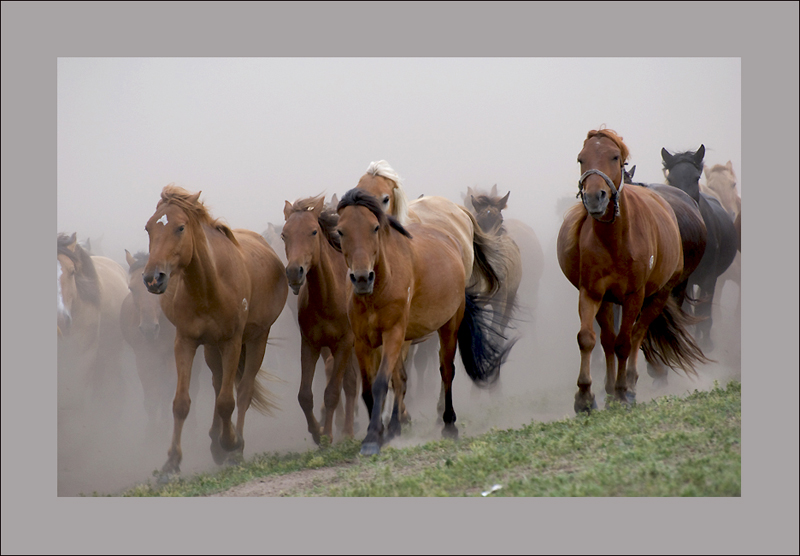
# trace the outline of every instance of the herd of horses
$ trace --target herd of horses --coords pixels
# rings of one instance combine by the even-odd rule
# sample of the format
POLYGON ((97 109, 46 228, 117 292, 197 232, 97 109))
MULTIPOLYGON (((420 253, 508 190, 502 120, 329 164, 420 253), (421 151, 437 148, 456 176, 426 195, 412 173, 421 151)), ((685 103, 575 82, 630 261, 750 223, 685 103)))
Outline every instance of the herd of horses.
MULTIPOLYGON (((151 429, 167 426, 170 399, 173 434, 161 480, 180 472, 182 430, 198 385, 197 347, 202 346, 215 394, 210 436, 212 457, 218 465, 242 460, 245 416, 250 406, 268 415, 274 404, 259 377, 271 328, 287 304, 291 308, 301 337, 299 403, 315 444, 333 438, 334 414, 344 414, 340 434, 353 438, 358 388, 370 419, 360 453, 375 455, 409 422, 405 401, 410 361, 420 370, 428 364, 437 340, 441 386, 437 413, 445 437, 458 438, 452 388, 457 352, 470 380, 479 387, 498 386, 501 368, 519 337, 513 337, 522 294, 534 301, 545 258, 534 231, 522 222, 502 217, 511 195, 468 189, 460 204, 440 196, 423 196, 409 202, 400 177, 385 160, 371 163, 354 188, 326 204, 323 194, 285 202, 283 226, 270 225, 263 233, 231 228, 211 215, 197 194, 173 185, 164 186, 154 212, 146 222, 149 252, 125 253, 129 271, 109 258, 91 255, 73 235, 58 234, 58 333, 60 354, 68 352, 79 379, 72 388, 110 383, 123 340, 133 347, 151 429), (315 413, 311 383, 320 357, 324 361, 326 386, 319 421, 315 413), (385 427, 384 410, 391 411, 385 427)), ((642 350, 652 376, 663 379, 668 367, 695 374, 711 349, 711 308, 717 283, 741 252, 741 205, 731 164, 703 168, 704 148, 674 155, 662 149, 666 184, 636 183, 627 169, 628 147, 613 130, 590 130, 579 153, 579 202, 566 210, 556 244, 559 267, 578 291, 580 365, 574 411, 590 412, 597 407, 591 386, 590 357, 596 343, 596 321, 606 362, 605 398, 629 405, 636 397, 638 351, 642 350), (706 185, 698 184, 705 169, 706 185)), ((67 372, 59 369, 59 388, 67 372)))

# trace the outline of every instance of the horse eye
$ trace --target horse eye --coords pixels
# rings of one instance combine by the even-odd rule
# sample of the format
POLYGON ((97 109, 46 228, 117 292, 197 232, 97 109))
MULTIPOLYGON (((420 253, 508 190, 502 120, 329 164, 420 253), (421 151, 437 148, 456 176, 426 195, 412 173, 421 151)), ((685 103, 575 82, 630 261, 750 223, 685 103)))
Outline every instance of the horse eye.
POLYGON ((337 230, 338 235, 341 237, 345 236, 344 235, 343 231, 341 230, 337 230))
POLYGON ((378 225, 376 225, 373 231, 374 233, 378 233, 379 229, 380 229, 380 226, 378 225))
POLYGON ((382 203, 383 202, 384 204, 388 204, 388 203, 390 199, 388 195, 384 195, 382 203))
POLYGON ((185 229, 185 225, 180 225, 177 230, 178 233, 180 233, 184 231, 185 229))
POLYGON ((318 235, 317 234, 317 230, 313 230, 312 232, 312 236, 318 235))

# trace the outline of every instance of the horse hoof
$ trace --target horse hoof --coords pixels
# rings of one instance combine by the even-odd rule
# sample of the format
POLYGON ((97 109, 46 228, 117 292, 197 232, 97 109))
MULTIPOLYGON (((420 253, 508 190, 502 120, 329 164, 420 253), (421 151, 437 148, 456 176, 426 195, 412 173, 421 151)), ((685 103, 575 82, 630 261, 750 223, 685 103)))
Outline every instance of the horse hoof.
POLYGON ((372 456, 380 454, 380 444, 376 442, 364 442, 361 447, 360 454, 364 456, 372 456))
POLYGON ((166 471, 162 470, 157 476, 157 483, 162 486, 171 482, 175 479, 179 477, 180 473, 180 469, 172 469, 174 470, 166 471))
POLYGON ((635 404, 636 400, 636 396, 635 392, 631 392, 630 391, 626 392, 626 399, 627 403, 631 405, 635 404))
POLYGON ((596 400, 593 395, 591 401, 588 405, 585 401, 576 399, 574 406, 574 410, 577 415, 582 413, 591 414, 591 412, 598 409, 597 405, 596 400))
POLYGON ((448 424, 443 428, 442 433, 442 437, 453 440, 458 440, 459 434, 458 428, 453 424, 448 424))

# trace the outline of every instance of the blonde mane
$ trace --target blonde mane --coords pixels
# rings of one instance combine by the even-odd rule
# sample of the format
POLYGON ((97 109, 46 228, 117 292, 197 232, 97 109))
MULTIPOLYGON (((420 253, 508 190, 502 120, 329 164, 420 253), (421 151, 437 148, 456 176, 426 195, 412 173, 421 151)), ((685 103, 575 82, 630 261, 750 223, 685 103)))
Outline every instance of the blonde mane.
POLYGON ((393 216, 403 225, 408 225, 408 202, 402 186, 402 181, 400 177, 385 160, 371 162, 365 173, 375 176, 380 176, 390 181, 394 184, 393 191, 393 216))

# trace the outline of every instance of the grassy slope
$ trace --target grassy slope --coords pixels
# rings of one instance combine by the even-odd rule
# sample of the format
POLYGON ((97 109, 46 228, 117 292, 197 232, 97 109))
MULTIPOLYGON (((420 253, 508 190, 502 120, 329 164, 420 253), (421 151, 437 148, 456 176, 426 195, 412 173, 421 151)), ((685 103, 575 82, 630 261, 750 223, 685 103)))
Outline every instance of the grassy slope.
POLYGON ((253 479, 318 468, 334 468, 329 476, 283 493, 294 496, 477 496, 497 483, 503 486, 491 496, 741 496, 741 384, 733 381, 725 387, 696 393, 684 398, 667 396, 628 409, 616 406, 593 414, 547 423, 533 423, 518 429, 498 430, 456 442, 442 440, 399 450, 387 445, 377 458, 359 457, 360 441, 342 442, 324 449, 283 455, 261 454, 241 465, 177 480, 161 488, 149 483, 124 492, 122 496, 197 496, 220 492, 253 479))

